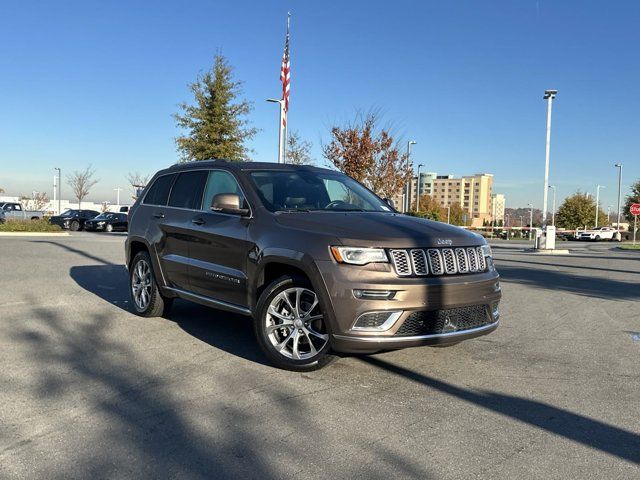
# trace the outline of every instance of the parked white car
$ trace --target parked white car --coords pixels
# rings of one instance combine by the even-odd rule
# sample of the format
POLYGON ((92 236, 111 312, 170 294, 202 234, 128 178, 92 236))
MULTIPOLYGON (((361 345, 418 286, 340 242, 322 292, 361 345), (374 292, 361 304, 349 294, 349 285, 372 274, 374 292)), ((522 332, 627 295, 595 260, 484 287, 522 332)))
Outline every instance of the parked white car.
POLYGON ((591 229, 577 232, 577 240, 586 240, 599 241, 603 240, 616 241, 621 241, 621 236, 617 229, 612 227, 602 226, 604 227, 598 227, 591 229))

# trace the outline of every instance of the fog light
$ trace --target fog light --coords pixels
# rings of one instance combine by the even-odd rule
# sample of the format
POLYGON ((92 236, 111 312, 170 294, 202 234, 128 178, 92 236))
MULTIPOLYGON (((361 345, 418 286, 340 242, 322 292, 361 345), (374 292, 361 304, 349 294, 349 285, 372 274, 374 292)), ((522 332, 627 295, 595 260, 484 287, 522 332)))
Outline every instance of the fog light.
POLYGON ((367 299, 388 300, 392 299, 395 295, 396 291, 388 290, 372 290, 354 289, 353 292, 354 297, 358 299, 367 299))
POLYGON ((354 325, 352 330, 367 331, 386 331, 399 319, 402 314, 402 311, 379 311, 375 312, 367 312, 359 316, 354 325))
POLYGON ((500 316, 499 309, 499 302, 495 302, 491 304, 491 312, 493 320, 496 321, 498 320, 500 316))

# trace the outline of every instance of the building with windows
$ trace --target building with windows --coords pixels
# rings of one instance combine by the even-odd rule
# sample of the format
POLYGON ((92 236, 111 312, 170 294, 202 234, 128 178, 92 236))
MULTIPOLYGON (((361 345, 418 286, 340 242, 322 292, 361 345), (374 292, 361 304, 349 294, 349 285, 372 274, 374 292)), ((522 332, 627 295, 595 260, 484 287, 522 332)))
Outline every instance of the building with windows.
POLYGON ((494 194, 492 197, 492 214, 494 221, 501 225, 505 225, 505 216, 506 200, 504 194, 494 194))

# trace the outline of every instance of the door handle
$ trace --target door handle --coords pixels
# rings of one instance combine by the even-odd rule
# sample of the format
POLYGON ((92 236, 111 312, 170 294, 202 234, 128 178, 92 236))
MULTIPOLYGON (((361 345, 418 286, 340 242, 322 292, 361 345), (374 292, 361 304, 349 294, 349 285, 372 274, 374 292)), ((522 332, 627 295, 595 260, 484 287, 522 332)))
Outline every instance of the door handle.
POLYGON ((165 217, 164 213, 160 212, 161 213, 155 213, 153 216, 156 218, 160 219, 165 218, 165 217))
POLYGON ((192 219, 192 223, 196 225, 203 225, 205 222, 205 220, 201 218, 194 218, 196 219, 192 219))

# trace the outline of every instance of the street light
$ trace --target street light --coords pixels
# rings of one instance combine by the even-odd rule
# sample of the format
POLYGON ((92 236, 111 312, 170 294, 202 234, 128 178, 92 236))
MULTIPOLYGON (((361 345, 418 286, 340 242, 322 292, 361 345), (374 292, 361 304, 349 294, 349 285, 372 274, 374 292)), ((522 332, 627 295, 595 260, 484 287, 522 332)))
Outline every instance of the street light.
MULTIPOLYGON (((450 224, 450 211, 451 205, 449 202, 449 205, 447 207, 447 224, 450 224)), ((450 203, 450 200, 449 201, 450 203)))
POLYGON ((599 192, 601 188, 605 188, 607 187, 597 184, 596 202, 595 213, 595 226, 594 228, 598 227, 599 207, 599 192))
POLYGON ((617 162, 614 166, 619 169, 618 176, 618 189, 617 212, 617 230, 620 230, 620 226, 621 212, 620 208, 621 198, 621 185, 622 169, 623 165, 618 163, 617 162))
POLYGON ((519 216, 520 220, 520 227, 522 230, 523 226, 523 216, 521 215, 519 216))
POLYGON ((609 225, 610 221, 610 216, 611 206, 607 206, 607 222, 609 225))
POLYGON ((62 181, 61 174, 61 168, 57 167, 53 169, 58 171, 58 211, 57 213, 59 216, 62 212, 61 211, 61 185, 62 181))
POLYGON ((548 188, 553 190, 552 212, 552 225, 555 226, 555 221, 556 201, 556 187, 552 185, 549 185, 548 188))
POLYGON ((419 164, 417 170, 417 180, 416 193, 417 197, 416 204, 416 211, 419 211, 420 191, 420 168, 424 166, 423 164, 419 164))
MULTIPOLYGON (((408 212, 410 207, 410 192, 411 180, 409 177, 405 190, 405 212, 408 212)), ((411 145, 415 145, 417 142, 412 140, 407 142, 407 152, 406 167, 407 175, 408 177, 410 172, 409 168, 411 149, 411 145)))
POLYGON ((265 101, 272 103, 278 103, 280 107, 279 122, 278 133, 279 131, 278 144, 278 163, 285 163, 284 153, 284 149, 286 149, 286 145, 283 146, 283 141, 286 143, 286 138, 283 140, 283 129, 284 107, 284 100, 270 98, 265 101))
POLYGON ((122 189, 123 188, 118 187, 113 190, 117 192, 117 202, 118 208, 120 205, 120 192, 122 189))
POLYGON ((530 215, 529 234, 529 239, 530 241, 532 240, 532 236, 533 218, 533 206, 530 202, 528 205, 530 208, 530 215))
POLYGON ((546 227, 547 215, 548 188, 549 182, 549 163, 550 149, 551 127, 551 123, 552 103, 557 94, 557 90, 545 90, 543 99, 547 100, 547 116, 546 139, 545 164, 544 189, 543 201, 542 224, 543 228, 546 227))

